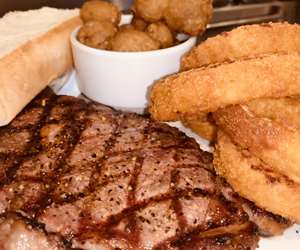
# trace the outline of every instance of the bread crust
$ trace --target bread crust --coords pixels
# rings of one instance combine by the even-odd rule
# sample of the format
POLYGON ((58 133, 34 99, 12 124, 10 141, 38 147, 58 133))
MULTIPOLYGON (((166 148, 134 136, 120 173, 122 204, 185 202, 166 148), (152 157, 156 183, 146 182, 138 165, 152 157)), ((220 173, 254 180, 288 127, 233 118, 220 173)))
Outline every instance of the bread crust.
POLYGON ((9 54, 3 57, 0 61, 0 126, 7 125, 29 102, 53 80, 60 76, 72 67, 73 63, 72 54, 69 36, 71 31, 82 23, 78 15, 51 29, 42 35, 27 42, 9 54))

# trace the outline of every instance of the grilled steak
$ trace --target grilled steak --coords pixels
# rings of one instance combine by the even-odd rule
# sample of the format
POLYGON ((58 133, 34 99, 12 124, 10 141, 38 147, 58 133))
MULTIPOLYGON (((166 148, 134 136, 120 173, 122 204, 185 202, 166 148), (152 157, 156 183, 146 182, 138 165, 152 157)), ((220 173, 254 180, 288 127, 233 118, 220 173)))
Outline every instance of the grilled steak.
POLYGON ((10 250, 17 249, 118 249, 122 250, 133 249, 255 249, 258 241, 255 224, 251 222, 237 195, 228 195, 230 187, 226 186, 215 174, 211 165, 212 156, 208 153, 202 152, 194 141, 175 129, 163 124, 159 124, 138 115, 118 112, 100 104, 88 103, 76 98, 63 96, 59 97, 47 90, 38 97, 9 125, 0 129, 0 249, 10 250))

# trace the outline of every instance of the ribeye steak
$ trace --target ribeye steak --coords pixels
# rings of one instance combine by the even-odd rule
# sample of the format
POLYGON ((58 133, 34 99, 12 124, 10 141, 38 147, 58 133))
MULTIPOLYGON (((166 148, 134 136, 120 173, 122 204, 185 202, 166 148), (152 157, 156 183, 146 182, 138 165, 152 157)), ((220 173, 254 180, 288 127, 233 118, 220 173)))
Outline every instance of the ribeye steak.
MULTIPOLYGON (((77 98, 64 96, 57 96, 47 90, 41 94, 9 125, 0 129, 0 249, 10 250, 59 249, 117 249, 121 250, 138 249, 209 249, 213 250, 230 249, 255 249, 258 241, 257 228, 243 209, 243 202, 237 195, 227 194, 233 191, 218 178, 212 168, 211 154, 201 151, 195 141, 187 137, 176 129, 164 124, 156 123, 147 118, 133 114, 120 112, 99 104, 89 103, 77 98)), ((289 225, 265 212, 264 216, 276 223, 289 225)))

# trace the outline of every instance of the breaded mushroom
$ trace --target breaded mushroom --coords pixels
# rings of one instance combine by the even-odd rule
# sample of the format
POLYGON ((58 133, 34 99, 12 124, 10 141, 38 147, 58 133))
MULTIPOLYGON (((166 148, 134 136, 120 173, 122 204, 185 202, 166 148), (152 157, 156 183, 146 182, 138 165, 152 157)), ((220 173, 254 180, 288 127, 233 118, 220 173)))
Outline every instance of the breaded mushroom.
POLYGON ((168 26, 162 22, 156 22, 158 23, 153 23, 148 26, 146 30, 149 35, 160 43, 161 48, 166 48, 171 47, 174 43, 174 38, 172 33, 168 26))
POLYGON ((94 21, 107 21, 113 23, 114 25, 118 25, 120 21, 121 17, 121 14, 117 6, 107 2, 99 0, 91 0, 93 1, 88 1, 84 3, 80 11, 80 16, 83 21, 83 22, 94 21))
POLYGON ((147 27, 148 23, 142 19, 135 17, 134 17, 131 23, 136 29, 141 31, 145 31, 145 30, 147 27))
POLYGON ((164 13, 170 2, 174 0, 134 0, 133 10, 137 16, 143 19, 148 22, 154 22, 158 21, 162 19, 164 15, 164 13))
POLYGON ((82 26, 78 33, 77 37, 80 42, 86 45, 94 48, 103 49, 110 49, 110 41, 112 37, 116 34, 117 30, 117 29, 111 22, 103 21, 102 22, 96 21, 90 21, 88 22, 82 26))
POLYGON ((119 31, 121 31, 129 29, 135 29, 135 27, 131 24, 124 24, 120 26, 119 27, 119 31))
POLYGON ((147 33, 138 30, 132 29, 124 29, 120 31, 113 37, 113 38, 111 42, 113 52, 114 51, 126 51, 124 52, 145 51, 156 50, 160 48, 160 46, 159 42, 150 37, 147 33))
POLYGON ((171 29, 175 31, 185 33, 194 36, 202 34, 206 29, 208 23, 212 16, 213 8, 212 4, 212 0, 173 0, 169 1, 169 5, 164 14, 165 21, 171 29))

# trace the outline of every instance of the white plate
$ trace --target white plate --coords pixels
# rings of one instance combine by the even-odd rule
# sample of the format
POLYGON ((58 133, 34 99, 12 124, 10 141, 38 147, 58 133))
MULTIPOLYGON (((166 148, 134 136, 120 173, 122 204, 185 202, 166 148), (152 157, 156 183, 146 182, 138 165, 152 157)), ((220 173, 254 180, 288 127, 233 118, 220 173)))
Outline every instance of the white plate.
MULTIPOLYGON (((275 237, 265 238, 261 238, 259 245, 259 250, 300 250, 300 225, 296 225, 287 230, 286 230, 285 234, 281 236, 275 237)), ((52 86, 56 93, 60 95, 68 95, 77 97, 81 94, 77 86, 76 75, 73 71, 67 74, 69 75, 63 77, 56 81, 55 86, 52 86)), ((197 141, 202 149, 207 151, 211 151, 213 149, 209 145, 208 141, 198 136, 190 130, 186 128, 185 129, 179 121, 175 123, 169 123, 169 125, 176 127, 182 131, 186 133, 187 136, 192 137, 197 141)))

